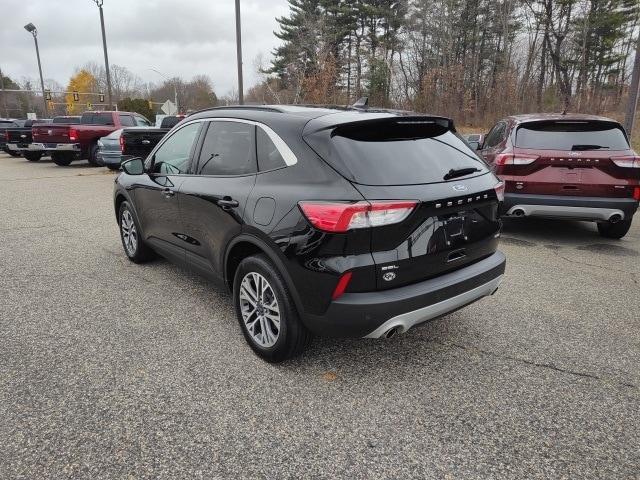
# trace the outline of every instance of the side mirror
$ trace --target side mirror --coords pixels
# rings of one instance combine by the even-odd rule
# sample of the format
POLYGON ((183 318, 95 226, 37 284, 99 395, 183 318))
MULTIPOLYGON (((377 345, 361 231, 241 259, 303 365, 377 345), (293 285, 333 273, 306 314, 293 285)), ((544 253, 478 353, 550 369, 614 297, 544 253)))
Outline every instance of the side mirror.
POLYGON ((121 166, 124 172, 130 175, 141 175, 145 173, 143 158, 136 157, 126 161, 121 164, 121 166))
POLYGON ((480 134, 470 134, 465 137, 465 139, 468 144, 473 150, 477 151, 482 149, 482 147, 484 139, 484 135, 480 134))

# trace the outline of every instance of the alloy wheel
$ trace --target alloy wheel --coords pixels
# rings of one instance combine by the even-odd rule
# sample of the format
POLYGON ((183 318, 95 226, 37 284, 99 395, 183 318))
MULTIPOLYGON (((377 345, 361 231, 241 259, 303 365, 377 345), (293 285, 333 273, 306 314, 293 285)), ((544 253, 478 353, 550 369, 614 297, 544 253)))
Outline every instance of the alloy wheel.
POLYGON ((265 277, 256 272, 250 272, 243 277, 239 291, 240 308, 245 325, 250 336, 257 345, 266 348, 273 346, 278 340, 280 332, 280 312, 277 300, 273 289, 265 277))
POLYGON ((137 249, 138 241, 137 232, 133 218, 130 211, 125 209, 122 214, 121 223, 121 229, 123 241, 128 254, 131 256, 135 255, 137 249))

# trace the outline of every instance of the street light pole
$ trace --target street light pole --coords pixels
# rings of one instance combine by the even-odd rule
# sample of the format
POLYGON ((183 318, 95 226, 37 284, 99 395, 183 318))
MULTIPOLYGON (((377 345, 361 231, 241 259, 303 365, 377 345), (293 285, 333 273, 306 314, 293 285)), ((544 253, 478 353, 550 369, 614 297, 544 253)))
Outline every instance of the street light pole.
POLYGON ((237 51, 237 58, 238 80, 238 90, 239 104, 242 105, 244 104, 243 91, 243 79, 242 56, 241 26, 240 9, 240 0, 235 0, 236 31, 237 51))
MULTIPOLYGON (((174 95, 174 103, 176 107, 176 114, 180 113, 179 112, 179 108, 177 92, 176 83, 175 81, 171 83, 173 83, 174 95)), ((161 76, 168 82, 170 82, 170 79, 169 79, 163 74, 161 72, 154 68, 149 68, 149 70, 153 71, 161 76)))
POLYGON ((107 49, 105 28, 104 24, 103 5, 103 0, 94 0, 99 9, 101 27, 103 47, 105 65, 108 99, 109 109, 113 108, 112 97, 112 91, 109 65, 107 49))
POLYGON ((6 118, 9 118, 9 111, 7 105, 6 99, 6 95, 3 75, 1 69, 0 72, 0 89, 2 90, 3 104, 4 109, 6 118))
POLYGON ((33 35, 36 51, 41 87, 44 112, 45 119, 48 115, 48 109, 45 92, 43 77, 40 58, 39 52, 39 48, 37 38, 37 29, 33 23, 29 23, 23 27, 33 35))

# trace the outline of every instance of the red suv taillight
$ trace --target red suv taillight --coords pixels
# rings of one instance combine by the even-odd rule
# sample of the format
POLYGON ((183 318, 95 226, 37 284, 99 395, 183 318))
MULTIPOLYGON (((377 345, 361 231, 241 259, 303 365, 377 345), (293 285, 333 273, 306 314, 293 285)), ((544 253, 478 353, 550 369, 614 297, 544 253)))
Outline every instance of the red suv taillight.
POLYGON ((404 221, 414 209, 418 201, 364 201, 352 203, 335 202, 303 201, 298 203, 305 216, 313 226, 320 230, 336 233, 340 233, 355 229, 374 227, 394 224, 404 221))
POLYGON ((532 163, 537 160, 538 156, 532 155, 516 154, 506 153, 496 155, 494 163, 497 165, 527 165, 532 163))
POLYGON ((119 138, 120 149, 123 154, 125 150, 125 140, 123 136, 121 134, 119 138))
POLYGON ((70 128, 69 131, 69 140, 72 141, 77 141, 78 139, 78 134, 76 129, 74 128, 70 128))
POLYGON ((627 168, 640 168, 640 157, 634 156, 623 156, 619 157, 611 157, 612 162, 620 167, 627 168))

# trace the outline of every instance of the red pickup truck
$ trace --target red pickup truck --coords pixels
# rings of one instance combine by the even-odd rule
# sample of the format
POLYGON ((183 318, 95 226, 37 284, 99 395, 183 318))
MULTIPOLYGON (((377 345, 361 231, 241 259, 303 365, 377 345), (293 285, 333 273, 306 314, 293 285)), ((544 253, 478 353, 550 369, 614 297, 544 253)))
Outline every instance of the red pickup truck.
POLYGON ((90 111, 82 114, 79 125, 55 125, 51 124, 34 127, 32 133, 34 146, 50 154, 52 159, 57 165, 66 166, 76 159, 87 158, 91 164, 97 165, 98 140, 121 128, 135 126, 148 126, 152 124, 144 117, 134 112, 110 111, 90 111))

